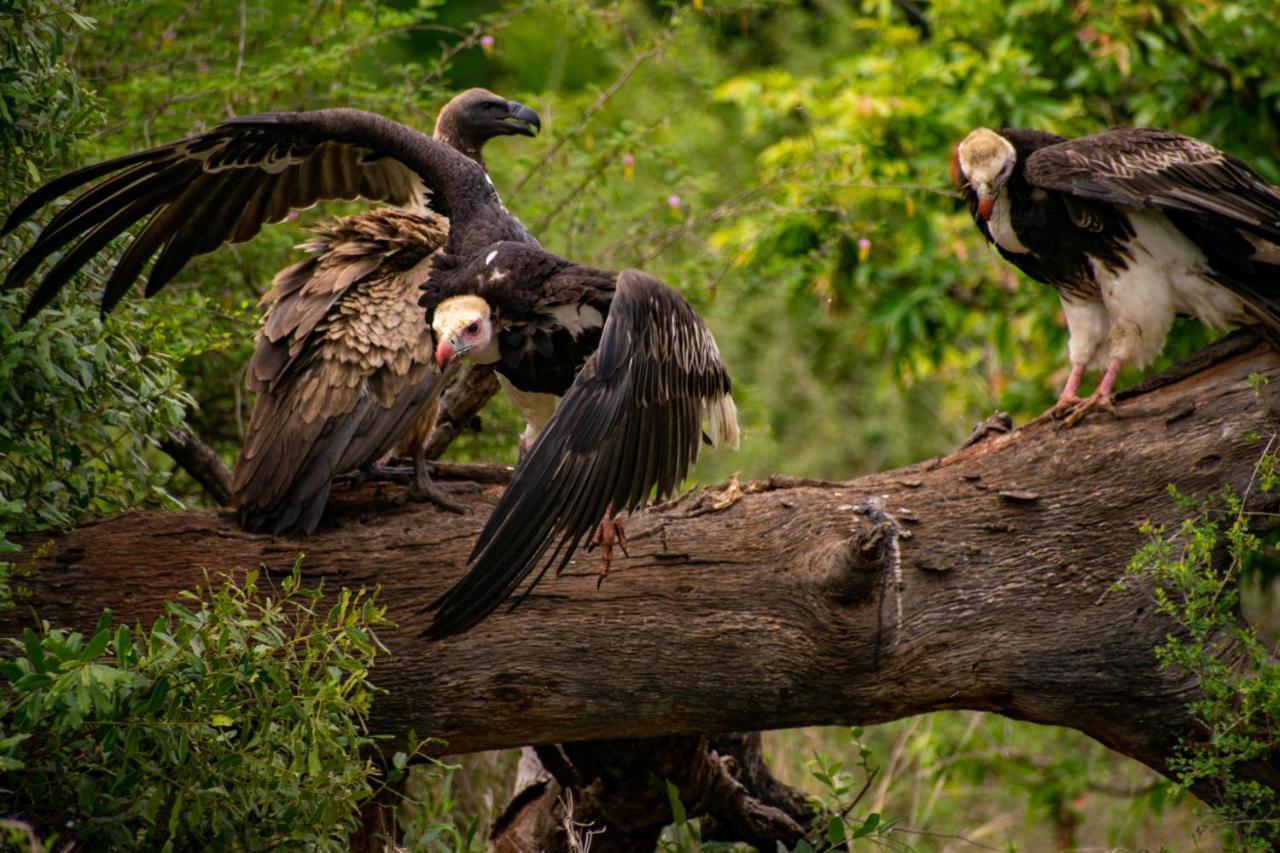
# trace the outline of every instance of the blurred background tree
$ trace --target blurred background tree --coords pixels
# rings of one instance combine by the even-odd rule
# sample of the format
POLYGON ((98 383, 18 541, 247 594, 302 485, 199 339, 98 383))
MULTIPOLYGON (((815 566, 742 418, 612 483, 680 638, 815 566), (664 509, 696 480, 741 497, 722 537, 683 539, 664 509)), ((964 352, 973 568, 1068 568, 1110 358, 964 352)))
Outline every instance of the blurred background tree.
MULTIPOLYGON (((1117 124, 1150 124, 1195 135, 1231 152, 1280 184, 1280 21, 1270 0, 1034 0, 981 4, 949 0, 625 0, 588 4, 565 0, 321 0, 85 2, 10 0, 0 6, 0 193, 5 207, 62 170, 179 137, 237 113, 356 106, 426 129, 451 93, 478 84, 536 107, 545 123, 539 140, 494 143, 487 159, 503 198, 550 250, 603 267, 641 266, 682 290, 708 318, 734 376, 745 432, 741 453, 708 455, 699 480, 781 473, 839 479, 949 452, 995 407, 1025 418, 1047 408, 1065 376, 1065 330, 1054 293, 1021 277, 986 246, 947 184, 950 147, 973 126, 1028 126, 1074 136, 1117 124)), ((111 261, 96 261, 75 294, 24 327, 16 324, 24 294, 6 294, 0 304, 0 533, 62 527, 129 507, 199 503, 204 498, 148 438, 183 421, 233 463, 249 412, 242 376, 256 327, 257 301, 311 224, 349 208, 332 204, 265 231, 252 242, 199 258, 150 303, 132 297, 101 324, 93 304, 111 261)), ((981 844, 1181 846, 1196 824, 1185 809, 1165 812, 1165 783, 1076 735, 971 714, 949 714, 878 727, 861 735, 883 764, 874 788, 877 809, 940 836, 910 836, 912 846, 942 850, 959 834, 981 844)), ((793 781, 813 780, 804 763, 816 752, 851 768, 849 734, 804 732, 774 737, 775 760, 793 781)), ((450 449, 455 458, 513 459, 520 419, 501 398, 484 415, 485 430, 450 449)), ((502 798, 505 780, 467 782, 459 820, 502 798)), ((1208 340, 1205 329, 1181 323, 1163 359, 1166 365, 1208 340)), ((0 242, 0 265, 7 265, 33 231, 0 242)), ((1274 620, 1270 596, 1254 596, 1261 615, 1274 620)))

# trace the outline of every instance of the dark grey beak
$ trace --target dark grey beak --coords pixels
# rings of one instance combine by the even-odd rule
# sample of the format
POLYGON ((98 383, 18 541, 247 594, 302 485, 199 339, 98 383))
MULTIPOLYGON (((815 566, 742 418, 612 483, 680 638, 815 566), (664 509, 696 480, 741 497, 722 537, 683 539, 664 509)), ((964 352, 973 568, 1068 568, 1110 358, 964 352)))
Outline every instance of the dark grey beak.
POLYGON ((540 118, 534 110, 522 104, 513 101, 508 103, 509 115, 502 122, 504 126, 508 128, 511 133, 532 137, 536 136, 541 127, 540 118))

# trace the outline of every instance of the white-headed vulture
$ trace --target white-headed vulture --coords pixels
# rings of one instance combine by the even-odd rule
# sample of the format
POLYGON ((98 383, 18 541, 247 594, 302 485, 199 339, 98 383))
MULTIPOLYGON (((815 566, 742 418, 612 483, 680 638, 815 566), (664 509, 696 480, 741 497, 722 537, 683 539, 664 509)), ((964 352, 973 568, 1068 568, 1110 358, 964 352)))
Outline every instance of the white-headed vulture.
POLYGON ((614 273, 582 266, 526 244, 503 241, 449 270, 443 263, 434 272, 422 299, 432 323, 442 367, 461 357, 493 365, 529 419, 533 441, 474 546, 468 574, 431 606, 437 611, 427 636, 440 637, 466 630, 497 608, 535 568, 541 567, 525 594, 552 565, 561 570, 586 538, 597 530, 607 545, 616 514, 643 506, 653 494, 662 499, 677 490, 704 441, 737 447, 738 428, 729 379, 711 334, 683 296, 638 269, 614 273))
POLYGON ((980 230, 1005 258, 1036 280, 1053 285, 1061 297, 1069 332, 1070 377, 1052 412, 1073 424, 1093 408, 1110 407, 1116 375, 1123 363, 1143 367, 1159 355, 1176 315, 1192 315, 1215 329, 1234 324, 1253 326, 1274 342, 1280 335, 1280 193, 1245 164, 1201 141, 1167 131, 1141 128, 1119 128, 1072 140, 1034 130, 974 130, 956 147, 951 168, 980 230), (1076 396, 1086 370, 1106 367, 1096 393, 1083 400, 1076 396))
POLYGON ((466 200, 454 220, 477 226, 477 239, 532 239, 497 200, 483 168, 481 148, 490 137, 513 134, 533 136, 541 124, 532 109, 476 88, 455 97, 439 114, 434 135, 461 154, 424 142, 425 136, 381 117, 348 109, 235 118, 207 133, 73 172, 48 184, 19 205, 6 223, 5 232, 58 196, 105 177, 57 213, 7 275, 5 288, 19 286, 49 254, 72 244, 32 296, 25 316, 38 312, 94 253, 137 220, 149 220, 117 265, 102 298, 104 313, 118 302, 157 250, 160 254, 148 279, 148 296, 168 282, 192 256, 253 237, 261 227, 320 200, 363 197, 402 206, 349 217, 325 229, 305 246, 313 256, 281 272, 264 300, 267 307, 248 377, 258 395, 234 484, 239 519, 246 529, 309 534, 320 521, 333 476, 372 465, 403 442, 415 453, 415 494, 451 506, 429 481, 423 449, 446 379, 436 367, 428 326, 417 301, 436 252, 447 244, 449 199, 491 195, 493 203, 471 207, 466 200), (465 155, 478 163, 459 169, 465 155))

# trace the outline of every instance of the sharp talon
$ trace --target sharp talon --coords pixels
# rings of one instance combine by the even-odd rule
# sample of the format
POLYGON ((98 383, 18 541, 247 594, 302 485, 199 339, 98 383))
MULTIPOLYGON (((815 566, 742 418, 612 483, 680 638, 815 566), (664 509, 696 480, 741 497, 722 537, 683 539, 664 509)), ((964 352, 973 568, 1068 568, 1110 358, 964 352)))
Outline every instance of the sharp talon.
POLYGON ((630 556, 626 549, 626 543, 625 532, 621 523, 618 519, 611 517, 611 505, 605 517, 596 528, 595 532, 586 549, 589 552, 597 546, 601 547, 602 552, 601 556, 602 570, 597 582, 597 590, 600 588, 611 567, 613 549, 616 544, 626 556, 630 556))
POLYGON ((1102 395, 1096 394, 1080 401, 1073 407, 1059 426, 1058 429, 1069 429, 1074 427, 1084 419, 1090 413, 1096 411, 1103 411, 1108 412, 1114 417, 1118 418, 1119 414, 1110 395, 1102 395))
POLYGON ((419 483, 410 487, 407 494, 409 499, 415 501, 428 502, 445 511, 457 514, 465 514, 471 510, 467 505, 454 501, 446 496, 438 487, 433 484, 426 485, 419 483))

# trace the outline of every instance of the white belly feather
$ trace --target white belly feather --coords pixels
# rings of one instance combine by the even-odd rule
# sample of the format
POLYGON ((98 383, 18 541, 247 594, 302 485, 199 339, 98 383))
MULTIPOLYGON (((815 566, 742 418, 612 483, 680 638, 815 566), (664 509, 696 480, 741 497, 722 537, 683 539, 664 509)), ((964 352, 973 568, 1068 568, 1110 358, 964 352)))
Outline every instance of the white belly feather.
POLYGON ((1162 212, 1145 211, 1127 211, 1135 233, 1127 247, 1132 259, 1125 270, 1113 273, 1100 264, 1094 264, 1104 303, 1111 319, 1110 338, 1112 355, 1140 367, 1149 363, 1162 352, 1166 335, 1176 315, 1187 314, 1216 329, 1246 320, 1248 316, 1244 303, 1228 289, 1206 277, 1210 265, 1201 250, 1177 229, 1162 212))
POLYGON ((515 387, 506 377, 498 374, 499 383, 527 421, 528 426, 519 439, 521 456, 532 443, 554 413, 559 403, 560 398, 554 395, 523 391, 515 387))

